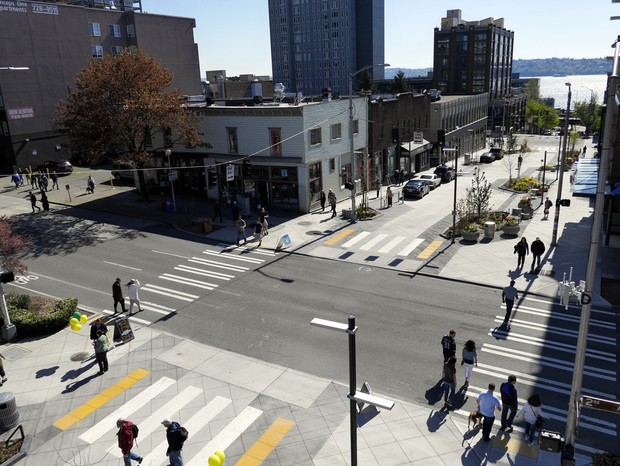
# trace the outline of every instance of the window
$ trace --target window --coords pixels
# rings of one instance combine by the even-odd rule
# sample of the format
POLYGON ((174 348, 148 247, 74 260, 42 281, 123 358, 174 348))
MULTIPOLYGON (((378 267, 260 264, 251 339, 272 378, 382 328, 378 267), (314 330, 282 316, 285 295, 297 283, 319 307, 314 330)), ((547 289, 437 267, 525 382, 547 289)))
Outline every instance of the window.
POLYGON ((100 45, 93 45, 95 46, 91 46, 91 54, 93 58, 102 58, 103 56, 103 47, 100 45))
POLYGON ((121 30, 120 25, 116 24, 110 24, 109 27, 109 33, 110 37, 116 37, 120 38, 121 36, 121 30))
POLYGON ((271 151, 271 156, 282 156, 281 137, 281 128, 269 128, 270 141, 271 151))
POLYGON ((228 141, 228 152, 231 153, 238 153, 237 128, 225 128, 227 129, 228 141))
POLYGON ((322 139, 321 128, 318 128, 310 130, 310 142, 311 146, 320 144, 322 143, 322 139))
POLYGON ((359 120, 353 120, 353 134, 358 134, 359 132, 359 120))
POLYGON ((329 158, 329 172, 332 173, 336 170, 336 160, 335 158, 331 158, 330 160, 329 158))
POLYGON ((342 135, 341 127, 341 123, 337 123, 339 124, 335 124, 331 125, 331 141, 341 139, 342 135))
POLYGON ((135 37, 135 26, 132 24, 128 24, 126 28, 127 28, 127 36, 130 37, 135 37))
POLYGON ((111 49, 111 55, 114 56, 115 56, 122 53, 123 49, 123 47, 121 46, 112 46, 111 49))
POLYGON ((88 23, 89 31, 89 36, 94 37, 99 37, 101 36, 100 27, 99 23, 88 23))

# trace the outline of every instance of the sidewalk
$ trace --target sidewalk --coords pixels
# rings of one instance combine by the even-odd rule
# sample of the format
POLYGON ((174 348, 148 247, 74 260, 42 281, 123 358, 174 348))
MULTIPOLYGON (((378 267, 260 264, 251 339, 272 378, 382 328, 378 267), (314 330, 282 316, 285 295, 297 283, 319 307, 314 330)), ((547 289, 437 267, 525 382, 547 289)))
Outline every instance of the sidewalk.
MULTIPOLYGON (((121 464, 114 441, 114 427, 106 428, 100 423, 118 415, 114 410, 149 387, 163 383, 170 384, 157 403, 148 403, 131 416, 141 427, 140 452, 154 451, 163 440, 163 429, 158 425, 162 404, 189 388, 230 399, 230 418, 250 408, 262 411, 263 421, 228 444, 226 464, 235 464, 261 437, 265 429, 277 418, 292 419, 295 425, 267 458, 267 464, 350 465, 348 387, 287 369, 153 331, 147 327, 135 330, 136 340, 109 353, 111 371, 103 377, 93 377, 92 349, 84 331, 76 333, 66 329, 50 337, 7 345, 2 349, 9 381, 4 387, 15 395, 26 432, 33 435, 29 456, 20 465, 69 464, 70 459, 87 452, 92 455, 86 464, 121 464), (85 417, 64 430, 52 425, 66 414, 100 399, 99 395, 139 369, 147 372, 130 387, 98 409, 90 409, 85 417), (80 438, 87 432, 103 431, 90 448, 80 438)), ((523 443, 518 428, 513 434, 497 435, 488 444, 481 441, 479 431, 468 432, 466 419, 458 414, 449 414, 396 399, 395 409, 361 419, 366 421, 358 430, 358 459, 360 465, 476 465, 492 463, 502 465, 560 465, 559 454, 542 452, 523 443)), ((557 298, 558 281, 571 272, 573 281, 584 280, 592 212, 591 199, 570 196, 568 182, 562 197, 572 197, 570 207, 561 209, 558 248, 550 249, 552 219, 544 221, 539 207, 531 220, 523 221, 520 235, 531 241, 539 235, 548 247, 541 275, 515 273, 516 257, 511 252, 517 238, 500 235, 474 243, 444 241, 427 260, 410 259, 399 264, 414 273, 434 275, 446 280, 459 280, 502 289, 512 277, 523 292, 557 298)), ((203 201, 178 199, 179 212, 163 212, 160 199, 145 204, 131 189, 98 185, 94 195, 80 195, 69 201, 65 191, 48 193, 53 209, 72 207, 134 216, 168 223, 171 227, 224 244, 233 244, 237 236, 230 218, 214 223, 214 232, 202 234, 202 218, 212 218, 212 205, 203 201)), ((299 217, 271 210, 269 235, 263 239, 262 248, 275 249, 286 234, 292 245, 283 251, 314 255, 325 253, 324 240, 352 225, 347 221, 317 211, 299 217)), ((395 204, 391 209, 384 209, 372 192, 370 206, 383 213, 374 220, 354 224, 361 229, 372 229, 386 233, 402 233, 408 206, 395 204)), ((192 464, 207 464, 202 448, 218 449, 211 442, 218 432, 205 436, 202 431, 189 440, 184 453, 192 464), (190 460, 197 455, 204 460, 190 460)), ((0 195, 0 206, 5 214, 29 213, 26 188, 0 195)), ((601 246, 598 274, 619 278, 611 267, 620 264, 619 249, 601 246)), ((196 400, 177 411, 184 421, 204 405, 196 400)), ((515 205, 514 194, 497 192, 504 205, 515 205)), ((425 232, 436 239, 444 217, 425 232)), ((596 286, 594 306, 607 306, 596 286)), ((161 464, 160 459, 150 457, 142 465, 161 464)), ((553 183, 549 195, 554 200, 557 184, 553 183)), ((578 465, 590 464, 587 458, 578 457, 578 465)), ((338 205, 339 211, 349 205, 345 200, 338 205)), ((387 262, 375 266, 391 267, 387 262)))

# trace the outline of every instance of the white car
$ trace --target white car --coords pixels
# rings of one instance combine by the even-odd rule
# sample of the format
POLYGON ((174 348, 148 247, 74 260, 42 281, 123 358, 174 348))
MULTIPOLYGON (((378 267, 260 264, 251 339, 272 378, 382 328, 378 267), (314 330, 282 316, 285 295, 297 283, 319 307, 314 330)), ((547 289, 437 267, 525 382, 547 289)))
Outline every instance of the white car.
POLYGON ((434 189, 440 185, 441 183, 441 178, 435 174, 422 174, 419 179, 425 182, 429 185, 430 189, 434 189))

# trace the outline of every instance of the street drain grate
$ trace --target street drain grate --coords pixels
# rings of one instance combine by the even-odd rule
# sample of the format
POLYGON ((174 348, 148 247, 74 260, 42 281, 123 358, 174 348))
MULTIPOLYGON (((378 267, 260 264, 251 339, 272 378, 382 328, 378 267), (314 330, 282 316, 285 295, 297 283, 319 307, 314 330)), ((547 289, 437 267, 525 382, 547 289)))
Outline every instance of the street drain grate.
POLYGON ((313 230, 311 230, 306 232, 307 235, 317 235, 321 236, 325 234, 324 233, 323 231, 313 230))
POLYGON ((31 351, 16 345, 12 345, 5 349, 2 350, 2 356, 9 360, 13 361, 31 352, 31 351))
POLYGON ((71 361, 75 362, 82 361, 90 357, 91 355, 90 353, 86 352, 79 352, 74 354, 70 356, 71 361))

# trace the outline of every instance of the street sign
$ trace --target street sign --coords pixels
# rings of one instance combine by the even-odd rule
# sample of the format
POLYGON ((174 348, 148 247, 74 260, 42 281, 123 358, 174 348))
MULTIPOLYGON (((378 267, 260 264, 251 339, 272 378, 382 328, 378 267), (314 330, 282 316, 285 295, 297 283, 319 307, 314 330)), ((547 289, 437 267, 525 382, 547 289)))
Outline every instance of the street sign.
POLYGON ((232 164, 228 164, 226 167, 226 181, 233 181, 234 179, 234 165, 232 164))
POLYGON ((413 139, 413 143, 416 144, 423 144, 423 132, 414 132, 413 139))
POLYGON ((590 408, 600 410, 608 411, 620 414, 620 402, 602 399, 583 395, 580 399, 580 403, 582 407, 590 408))

